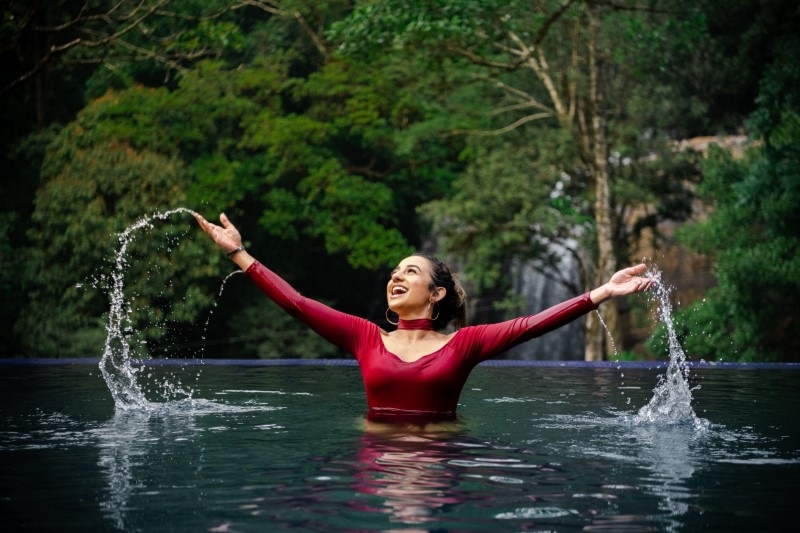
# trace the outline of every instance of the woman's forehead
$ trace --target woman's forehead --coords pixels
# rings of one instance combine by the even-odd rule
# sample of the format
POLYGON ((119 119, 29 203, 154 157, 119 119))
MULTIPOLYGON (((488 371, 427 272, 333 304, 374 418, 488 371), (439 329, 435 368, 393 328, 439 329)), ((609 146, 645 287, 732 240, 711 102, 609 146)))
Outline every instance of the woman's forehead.
POLYGON ((396 268, 401 270, 407 268, 411 266, 415 266, 425 271, 431 271, 432 267, 430 262, 427 258, 420 256, 414 255, 407 257, 400 261, 396 268))

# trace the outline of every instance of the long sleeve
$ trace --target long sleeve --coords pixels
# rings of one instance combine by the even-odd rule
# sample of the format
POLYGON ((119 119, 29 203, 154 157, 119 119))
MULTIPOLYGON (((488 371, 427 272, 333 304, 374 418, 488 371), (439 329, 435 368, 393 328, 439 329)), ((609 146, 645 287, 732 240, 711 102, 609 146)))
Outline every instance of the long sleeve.
POLYGON ((294 318, 305 324, 331 343, 353 354, 356 352, 360 332, 370 323, 364 319, 339 311, 314 300, 304 297, 299 293, 288 283, 256 260, 244 273, 272 300, 294 318))
POLYGON ((470 354, 476 364, 481 361, 488 359, 507 349, 556 329, 599 307, 590 299, 589 292, 551 307, 537 314, 518 318, 494 324, 482 325, 465 328, 464 349, 466 353, 470 354))

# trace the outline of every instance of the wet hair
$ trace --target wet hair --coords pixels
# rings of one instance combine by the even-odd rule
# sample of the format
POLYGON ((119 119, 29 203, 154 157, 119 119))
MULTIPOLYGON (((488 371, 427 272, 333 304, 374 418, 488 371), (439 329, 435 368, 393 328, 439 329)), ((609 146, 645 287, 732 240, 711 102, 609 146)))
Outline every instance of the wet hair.
POLYGON ((413 256, 422 257, 430 263, 432 280, 429 286, 429 291, 434 292, 437 287, 443 287, 446 291, 445 296, 435 304, 433 314, 435 318, 433 324, 434 329, 438 331, 444 329, 451 321, 455 321, 455 328, 458 329, 467 325, 466 293, 459 280, 458 275, 452 272, 448 265, 437 258, 422 252, 414 252, 413 256))

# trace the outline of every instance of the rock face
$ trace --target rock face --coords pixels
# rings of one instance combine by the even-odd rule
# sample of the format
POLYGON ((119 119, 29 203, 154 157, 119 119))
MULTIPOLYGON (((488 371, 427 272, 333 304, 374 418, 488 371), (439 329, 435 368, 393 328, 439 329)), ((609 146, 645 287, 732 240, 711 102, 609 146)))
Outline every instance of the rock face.
MULTIPOLYGON (((674 236, 679 224, 669 221, 660 223, 657 228, 657 238, 652 231, 643 231, 638 242, 632 243, 633 257, 644 258, 658 267, 662 272, 662 280, 674 288, 671 297, 673 310, 686 307, 702 297, 716 282, 712 271, 714 263, 713 257, 691 251, 679 244, 674 236)), ((742 156, 748 144, 748 138, 742 134, 732 136, 703 136, 674 142, 677 151, 694 151, 704 156, 712 145, 717 145, 729 151, 737 158, 742 156)), ((623 342, 625 348, 641 355, 645 354, 644 343, 655 325, 655 313, 651 311, 653 319, 644 324, 628 320, 625 328, 626 336, 623 342)), ((710 207, 696 200, 692 208, 692 217, 689 223, 704 220, 710 212, 710 207)))
MULTIPOLYGON (((675 240, 675 231, 678 226, 674 223, 664 223, 658 226, 659 240, 656 248, 652 235, 644 235, 640 240, 635 257, 645 258, 662 272, 662 281, 674 289, 670 295, 673 311, 686 307, 702 297, 716 283, 712 271, 714 258, 688 250, 675 240)), ((623 311, 625 337, 621 343, 625 349, 633 352, 640 356, 646 355, 644 344, 656 324, 657 317, 653 307, 648 314, 648 319, 644 321, 636 319, 623 311)))
POLYGON ((726 136, 703 136, 677 141, 674 144, 676 151, 694 151, 703 154, 707 153, 710 146, 716 145, 731 152, 734 157, 738 158, 742 156, 749 141, 746 135, 730 135, 726 136))

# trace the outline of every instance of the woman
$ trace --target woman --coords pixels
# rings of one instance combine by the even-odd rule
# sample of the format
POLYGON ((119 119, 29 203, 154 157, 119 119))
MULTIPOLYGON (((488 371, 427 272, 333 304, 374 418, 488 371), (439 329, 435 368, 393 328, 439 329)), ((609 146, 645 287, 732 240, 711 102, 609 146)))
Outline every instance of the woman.
POLYGON ((302 296, 281 278, 262 265, 245 250, 239 232, 223 213, 220 217, 221 227, 211 223, 195 212, 198 223, 259 288, 288 313, 308 326, 330 342, 354 355, 361 369, 369 408, 367 419, 374 422, 411 422, 424 419, 428 421, 454 419, 459 396, 471 370, 478 364, 513 346, 559 327, 597 308, 599 304, 613 297, 647 290, 653 281, 640 275, 646 270, 644 264, 619 271, 603 286, 537 314, 494 324, 465 327, 465 293, 455 277, 444 264, 428 256, 416 254, 402 260, 392 273, 386 289, 389 310, 397 314, 397 331, 386 332, 370 321, 341 312, 302 296), (440 331, 454 319, 458 330, 448 333, 440 331))

